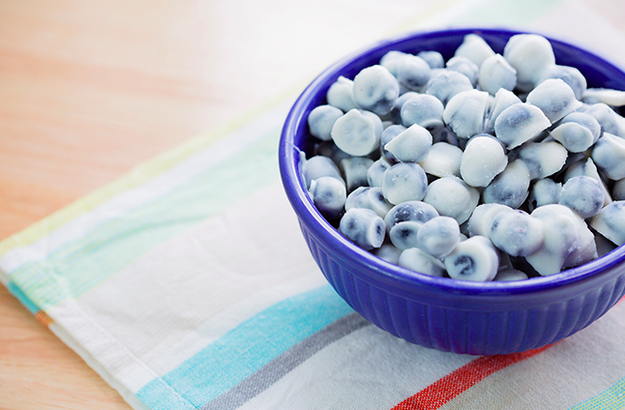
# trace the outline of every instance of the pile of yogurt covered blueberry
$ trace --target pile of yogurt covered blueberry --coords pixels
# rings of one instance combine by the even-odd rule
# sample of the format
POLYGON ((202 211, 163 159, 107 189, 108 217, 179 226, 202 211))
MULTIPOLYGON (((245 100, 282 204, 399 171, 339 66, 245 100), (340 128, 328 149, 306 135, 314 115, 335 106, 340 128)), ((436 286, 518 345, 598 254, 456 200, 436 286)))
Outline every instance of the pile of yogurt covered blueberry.
POLYGON ((429 275, 477 281, 514 280, 553 274, 588 262, 625 243, 625 118, 617 112, 625 103, 624 91, 588 88, 586 80, 577 68, 557 64, 549 40, 533 33, 511 36, 501 55, 495 52, 482 37, 469 33, 448 62, 437 51, 423 51, 415 55, 397 51, 387 52, 377 64, 361 70, 353 79, 341 77, 327 90, 327 103, 312 109, 307 122, 315 147, 302 164, 302 174, 315 206, 345 237, 388 262, 429 275))

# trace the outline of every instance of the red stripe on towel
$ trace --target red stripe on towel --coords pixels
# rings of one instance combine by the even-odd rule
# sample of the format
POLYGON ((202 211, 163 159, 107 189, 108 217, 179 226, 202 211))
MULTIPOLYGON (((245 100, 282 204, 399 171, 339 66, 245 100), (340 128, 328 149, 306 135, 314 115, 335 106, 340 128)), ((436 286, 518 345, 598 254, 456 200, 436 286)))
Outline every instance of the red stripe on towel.
POLYGON ((47 327, 48 327, 55 321, 47 315, 44 311, 40 310, 35 314, 35 318, 37 319, 43 324, 47 327))
POLYGON ((490 375, 504 368, 540 353, 554 344, 524 352, 505 355, 487 356, 480 357, 466 364, 393 407, 392 410, 436 410, 465 391, 490 375))

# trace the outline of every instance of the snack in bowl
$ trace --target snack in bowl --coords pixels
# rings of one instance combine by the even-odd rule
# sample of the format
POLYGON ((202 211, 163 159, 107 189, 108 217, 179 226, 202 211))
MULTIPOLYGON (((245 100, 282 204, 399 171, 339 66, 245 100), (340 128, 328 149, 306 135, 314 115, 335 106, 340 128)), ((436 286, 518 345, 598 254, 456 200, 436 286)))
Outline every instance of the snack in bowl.
MULTIPOLYGON (((326 70, 305 90, 291 110, 284 127, 280 147, 280 165, 284 185, 312 253, 328 281, 351 306, 376 325, 411 342, 438 349, 471 354, 495 354, 522 351, 549 344, 577 332, 602 315, 623 296, 624 251, 620 247, 599 258, 593 234, 580 212, 590 221, 600 195, 613 180, 604 178, 594 184, 576 179, 563 191, 569 169, 593 179, 590 148, 574 153, 548 132, 566 124, 572 124, 570 132, 560 131, 560 140, 578 141, 572 134, 580 135, 587 143, 595 138, 596 128, 592 120, 566 117, 582 111, 600 124, 601 136, 588 147, 600 146, 608 130, 621 133, 622 115, 593 94, 600 89, 611 96, 625 89, 625 73, 609 62, 571 44, 528 33, 490 29, 461 29, 419 33, 387 41, 345 58, 326 70), (369 209, 368 217, 357 218, 363 227, 357 237, 366 239, 366 251, 343 233, 341 215, 324 216, 313 204, 299 169, 322 151, 341 158, 353 156, 369 158, 367 186, 351 187, 346 198, 351 221, 354 209, 369 209), (345 104, 342 116, 359 120, 339 131, 334 148, 309 133, 308 116, 316 107, 330 104, 332 92, 353 79, 352 85, 372 88, 365 106, 345 104), (440 238, 418 238, 422 227, 438 217, 453 218, 462 234, 442 247, 440 238), (448 68, 431 67, 427 83, 422 64, 412 57, 440 54, 448 68), (375 201, 349 201, 350 196, 365 189, 381 188, 375 201), (369 67, 377 67, 364 85, 355 78, 369 67), (581 102, 575 97, 582 89, 590 89, 593 101, 581 102), (579 192, 592 192, 592 204, 578 203, 579 192), (529 280, 496 280, 499 271, 509 279, 529 276, 529 280), (516 87, 510 87, 510 76, 516 70, 516 87), (394 78, 400 90, 396 95, 389 76, 394 78), (365 131, 347 137, 346 129, 365 131), (417 73, 410 76, 401 59, 417 73), (373 78, 382 78, 382 87, 371 83, 373 78), (392 255, 383 259, 374 254, 392 255)), ((604 174, 604 167, 618 174, 617 148, 601 154, 594 174, 604 174)), ((601 228, 609 224, 595 214, 601 228)), ((448 227, 437 232, 456 232, 448 227)), ((438 231, 428 226, 425 232, 438 231)))

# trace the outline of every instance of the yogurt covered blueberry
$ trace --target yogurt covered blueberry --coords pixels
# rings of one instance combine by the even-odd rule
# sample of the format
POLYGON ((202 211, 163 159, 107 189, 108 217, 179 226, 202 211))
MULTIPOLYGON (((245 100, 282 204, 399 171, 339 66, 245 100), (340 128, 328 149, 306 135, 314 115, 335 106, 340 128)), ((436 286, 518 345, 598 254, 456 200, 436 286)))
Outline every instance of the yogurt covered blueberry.
POLYGON ((313 110, 307 119, 314 154, 302 162, 302 176, 314 205, 346 238, 388 262, 427 275, 474 281, 526 280, 583 264, 625 243, 625 120, 614 107, 625 105, 625 91, 590 88, 578 68, 558 64, 548 39, 535 34, 513 35, 499 54, 478 34, 469 34, 447 62, 437 50, 390 51, 372 66, 363 68, 353 78, 339 77, 329 88, 325 101, 313 110))

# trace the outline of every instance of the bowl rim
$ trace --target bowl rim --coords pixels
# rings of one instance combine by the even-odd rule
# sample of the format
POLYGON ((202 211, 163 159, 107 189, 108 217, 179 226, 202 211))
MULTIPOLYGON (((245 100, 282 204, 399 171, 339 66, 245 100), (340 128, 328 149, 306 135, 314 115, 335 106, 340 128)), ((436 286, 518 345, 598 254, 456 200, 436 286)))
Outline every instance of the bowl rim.
MULTIPOLYGON (((460 35, 485 33, 492 35, 540 34, 553 43, 578 51, 591 57, 613 70, 618 70, 625 78, 625 70, 614 62, 598 53, 572 43, 539 32, 490 27, 466 27, 460 28, 415 31, 382 40, 349 54, 338 60, 323 71, 307 86, 290 109, 283 126, 279 144, 279 167, 284 189, 301 224, 314 233, 320 240, 326 251, 338 258, 348 259, 357 264, 364 264, 368 267, 356 273, 363 278, 403 287, 405 293, 418 288, 422 291, 426 288, 435 292, 446 292, 450 295, 477 295, 492 298, 507 295, 527 295, 554 291, 584 282, 600 280, 602 276, 625 261, 625 245, 620 246, 609 253, 580 266, 564 270, 555 274, 516 281, 500 282, 478 282, 431 276, 410 270, 383 260, 356 245, 345 237, 326 220, 316 208, 308 194, 298 169, 301 152, 295 143, 294 138, 298 125, 305 120, 306 110, 314 96, 318 95, 317 88, 331 79, 336 79, 347 65, 359 59, 395 44, 420 38, 448 35, 460 35)), ((605 276, 604 281, 611 280, 605 276)))

